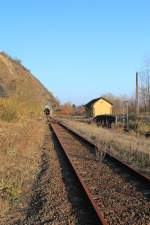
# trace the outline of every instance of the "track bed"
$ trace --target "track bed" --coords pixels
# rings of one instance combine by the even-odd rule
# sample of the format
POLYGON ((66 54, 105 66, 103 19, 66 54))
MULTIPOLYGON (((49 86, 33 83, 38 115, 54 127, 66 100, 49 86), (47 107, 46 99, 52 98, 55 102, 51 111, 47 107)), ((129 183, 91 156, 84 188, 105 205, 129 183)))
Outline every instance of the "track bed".
POLYGON ((149 182, 145 180, 140 179, 127 169, 123 166, 119 165, 110 157, 106 157, 102 162, 98 161, 94 153, 95 149, 81 138, 78 137, 72 133, 68 130, 57 123, 53 123, 52 126, 53 130, 72 165, 93 206, 98 215, 100 223, 109 225, 148 225, 150 222, 150 201, 149 182))

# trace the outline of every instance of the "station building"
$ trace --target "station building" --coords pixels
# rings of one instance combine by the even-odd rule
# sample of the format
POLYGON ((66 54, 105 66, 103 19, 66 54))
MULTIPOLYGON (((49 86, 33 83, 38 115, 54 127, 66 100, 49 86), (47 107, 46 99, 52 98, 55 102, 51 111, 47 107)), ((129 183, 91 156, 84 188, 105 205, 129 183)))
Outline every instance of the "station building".
POLYGON ((103 97, 99 97, 101 98, 97 98, 92 100, 85 105, 86 116, 89 117, 95 117, 101 115, 112 115, 112 111, 113 105, 110 101, 103 97))

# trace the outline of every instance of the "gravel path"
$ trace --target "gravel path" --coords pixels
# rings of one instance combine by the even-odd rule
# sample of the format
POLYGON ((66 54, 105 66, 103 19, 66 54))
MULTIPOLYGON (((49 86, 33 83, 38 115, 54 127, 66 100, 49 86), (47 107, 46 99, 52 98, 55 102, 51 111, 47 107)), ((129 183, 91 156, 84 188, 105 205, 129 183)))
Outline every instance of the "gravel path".
POLYGON ((36 179, 32 189, 32 196, 29 203, 28 207, 25 211, 23 218, 17 221, 13 222, 13 225, 47 225, 45 224, 54 225, 76 225, 74 224, 83 225, 94 225, 96 224, 92 217, 90 219, 90 206, 85 206, 86 201, 82 196, 83 194, 76 184, 77 181, 74 178, 74 177, 70 171, 70 167, 66 164, 66 160, 61 152, 58 144, 51 131, 45 138, 45 143, 42 150, 41 161, 39 167, 39 172, 36 179))

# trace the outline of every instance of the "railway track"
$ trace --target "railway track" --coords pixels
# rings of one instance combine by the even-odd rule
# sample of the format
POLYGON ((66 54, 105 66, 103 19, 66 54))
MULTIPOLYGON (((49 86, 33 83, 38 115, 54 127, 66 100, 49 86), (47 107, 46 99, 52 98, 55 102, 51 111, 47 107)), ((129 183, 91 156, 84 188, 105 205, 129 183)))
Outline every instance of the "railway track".
POLYGON ((68 160, 80 182, 88 197, 94 209, 99 220, 99 223, 105 225, 150 225, 150 179, 147 177, 139 173, 127 165, 115 158, 107 154, 101 162, 96 159, 95 152, 95 148, 94 144, 85 139, 75 132, 71 130, 63 125, 57 122, 52 122, 51 126, 68 160))

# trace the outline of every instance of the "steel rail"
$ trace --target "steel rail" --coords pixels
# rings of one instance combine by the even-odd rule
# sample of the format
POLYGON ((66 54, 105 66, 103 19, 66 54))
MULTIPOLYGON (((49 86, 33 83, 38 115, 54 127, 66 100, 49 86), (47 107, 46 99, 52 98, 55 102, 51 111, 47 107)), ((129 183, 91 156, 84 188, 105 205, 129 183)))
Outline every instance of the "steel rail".
POLYGON ((59 142, 60 145, 68 160, 79 181, 89 200, 90 201, 93 208, 94 209, 100 223, 100 224, 105 225, 109 225, 109 223, 104 219, 103 214, 103 213, 97 205, 93 195, 91 193, 84 181, 80 175, 78 171, 77 171, 75 166, 74 163, 69 156, 69 155, 65 149, 65 147, 60 138, 58 134, 56 128, 55 130, 55 125, 51 123, 50 125, 52 129, 55 134, 56 137, 59 142))

